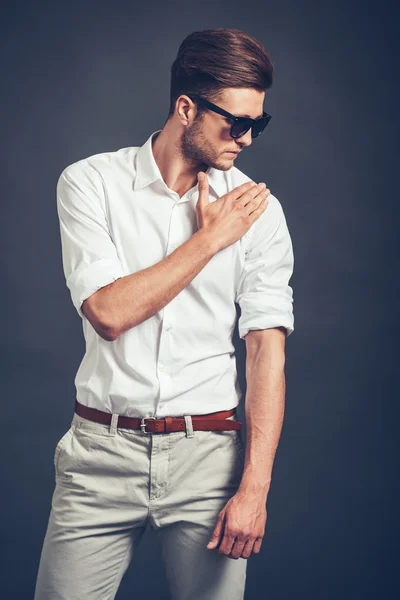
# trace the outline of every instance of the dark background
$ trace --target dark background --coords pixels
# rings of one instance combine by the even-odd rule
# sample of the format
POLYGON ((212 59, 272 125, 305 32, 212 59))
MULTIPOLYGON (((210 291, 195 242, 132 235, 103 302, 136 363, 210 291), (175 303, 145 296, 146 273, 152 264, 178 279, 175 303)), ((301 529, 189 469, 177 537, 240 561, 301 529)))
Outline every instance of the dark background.
MULTIPOLYGON (((267 504, 268 518, 261 553, 249 559, 245 598, 340 600, 396 598, 394 566, 399 541, 394 521, 398 507, 397 433, 399 422, 396 348, 399 329, 398 308, 399 297, 395 218, 398 214, 398 186, 394 184, 398 155, 398 21, 394 3, 301 1, 168 3, 98 2, 9 2, 3 5, 1 36, 2 127, 1 310, 4 326, 1 338, 1 425, 2 429, 1 516, 1 587, 5 598, 31 599, 54 486, 53 457, 55 445, 71 423, 75 394, 74 377, 84 352, 83 330, 63 278, 55 189, 57 178, 66 165, 92 154, 143 143, 151 133, 164 125, 169 105, 169 70, 182 40, 192 31, 218 27, 240 28, 263 42, 275 65, 275 80, 263 107, 274 116, 267 130, 234 163, 256 181, 264 181, 283 206, 294 246, 295 270, 291 283, 294 289, 295 330, 286 345, 286 413, 267 504)), ((116 596, 119 600, 143 597, 169 600, 160 551, 152 532, 148 530, 116 596)), ((245 348, 236 331, 238 368, 243 385, 245 348)), ((244 419, 243 402, 239 414, 244 419)))

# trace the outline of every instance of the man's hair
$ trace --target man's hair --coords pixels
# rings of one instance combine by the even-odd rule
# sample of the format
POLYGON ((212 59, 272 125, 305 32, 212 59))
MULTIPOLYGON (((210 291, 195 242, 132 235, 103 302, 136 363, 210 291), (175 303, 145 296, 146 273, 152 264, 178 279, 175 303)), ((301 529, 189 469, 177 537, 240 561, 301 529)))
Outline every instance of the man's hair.
MULTIPOLYGON (((238 29, 217 28, 193 32, 184 39, 179 48, 177 56, 171 67, 170 98, 170 106, 167 120, 174 114, 176 101, 180 95, 197 94, 215 103, 221 98, 224 88, 251 88, 264 91, 271 87, 273 82, 274 68, 269 55, 261 43, 246 33, 238 29)), ((200 119, 206 109, 199 103, 197 107, 197 115, 200 119)))

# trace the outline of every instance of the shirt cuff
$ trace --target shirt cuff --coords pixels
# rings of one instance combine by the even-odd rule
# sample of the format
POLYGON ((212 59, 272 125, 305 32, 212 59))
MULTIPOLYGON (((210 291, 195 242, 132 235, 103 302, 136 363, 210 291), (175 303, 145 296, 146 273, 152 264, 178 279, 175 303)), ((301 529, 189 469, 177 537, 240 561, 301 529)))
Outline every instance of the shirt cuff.
POLYGON ((292 307, 292 302, 284 301, 280 300, 279 304, 272 304, 270 296, 266 296, 264 304, 260 301, 260 295, 257 293, 257 301, 251 302, 251 299, 242 298, 241 303, 241 313, 238 323, 238 328, 239 336, 243 339, 249 330, 258 330, 279 327, 284 327, 286 330, 287 338, 294 330, 294 319, 292 307))
POLYGON ((90 264, 85 264, 71 273, 66 282, 68 288, 70 289, 72 301, 82 320, 85 316, 81 308, 82 302, 96 291, 101 288, 123 276, 122 266, 117 259, 104 258, 90 264))

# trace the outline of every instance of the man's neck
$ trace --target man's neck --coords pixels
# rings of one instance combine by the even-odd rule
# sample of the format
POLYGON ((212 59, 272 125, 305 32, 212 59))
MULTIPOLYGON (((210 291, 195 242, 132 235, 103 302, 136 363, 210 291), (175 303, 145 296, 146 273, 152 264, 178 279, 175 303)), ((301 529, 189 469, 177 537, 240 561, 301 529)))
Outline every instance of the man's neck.
POLYGON ((197 172, 204 171, 209 167, 206 162, 191 168, 188 165, 183 159, 178 150, 179 146, 179 137, 174 129, 168 123, 152 140, 152 150, 155 161, 159 169, 164 181, 168 188, 177 193, 181 197, 188 191, 197 185, 197 172))

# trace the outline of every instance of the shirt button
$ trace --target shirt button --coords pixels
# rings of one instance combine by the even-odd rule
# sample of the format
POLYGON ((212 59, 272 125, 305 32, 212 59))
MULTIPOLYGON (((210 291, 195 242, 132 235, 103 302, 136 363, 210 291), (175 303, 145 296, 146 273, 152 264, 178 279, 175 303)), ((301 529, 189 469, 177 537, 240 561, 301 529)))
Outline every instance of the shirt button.
POLYGON ((171 327, 171 325, 167 325, 165 329, 167 330, 165 331, 170 331, 171 327))
POLYGON ((164 369, 164 365, 161 363, 159 363, 159 367, 161 371, 162 370, 164 369))

